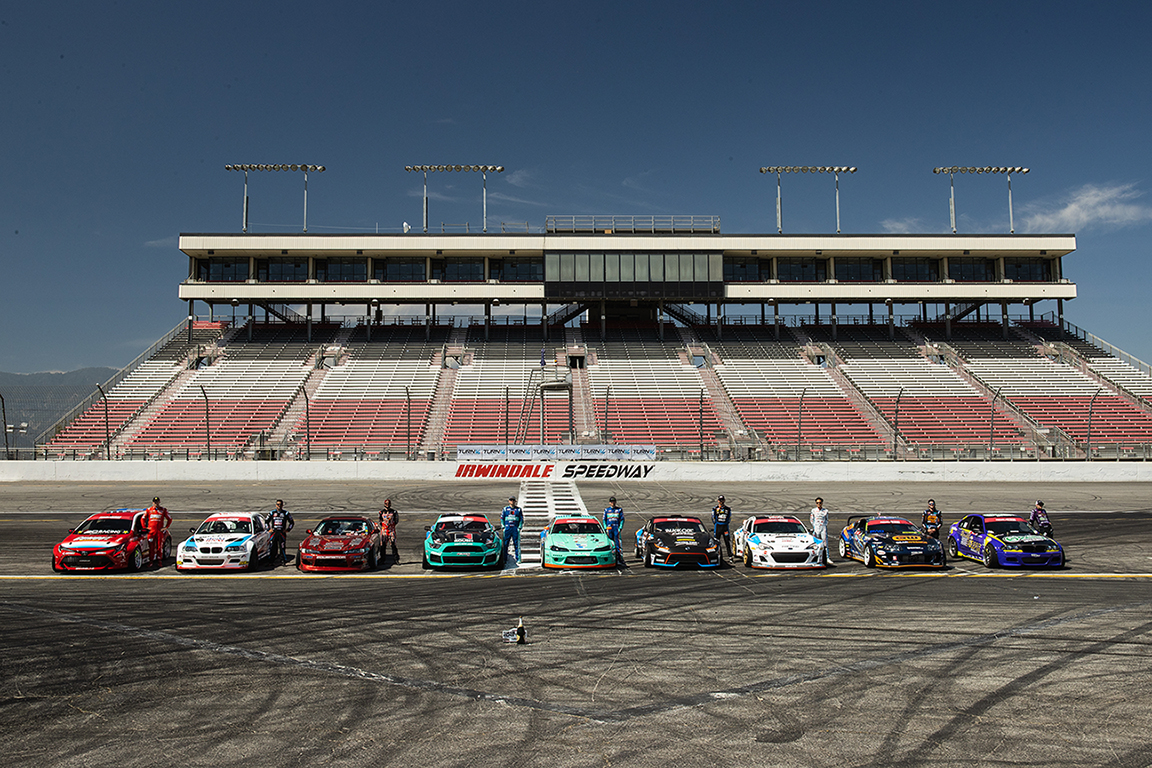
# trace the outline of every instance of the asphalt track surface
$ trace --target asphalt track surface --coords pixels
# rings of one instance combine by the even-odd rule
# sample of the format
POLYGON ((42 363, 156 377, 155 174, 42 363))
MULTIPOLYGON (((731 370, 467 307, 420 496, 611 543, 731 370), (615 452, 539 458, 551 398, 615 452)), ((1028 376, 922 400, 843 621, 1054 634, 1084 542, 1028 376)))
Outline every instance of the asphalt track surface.
POLYGON ((952 521, 968 511, 1024 509, 1044 497, 1071 562, 1060 572, 990 570, 960 559, 941 572, 877 572, 838 558, 826 572, 770 573, 729 566, 715 571, 649 571, 630 558, 628 567, 599 574, 539 571, 424 573, 418 564, 422 531, 438 511, 497 509, 516 484, 290 484, 273 487, 210 483, 152 487, 110 484, 0 485, 0 660, 0 735, 6 765, 104 766, 359 765, 452 766, 860 765, 1150 765, 1152 718, 1152 489, 1141 485, 996 485, 751 484, 723 487, 580 484, 590 508, 615 492, 629 515, 628 535, 648 512, 702 512, 721 491, 737 513, 808 510, 816 493, 825 496, 836 530, 849 512, 916 512, 930 493, 952 521), (288 566, 245 575, 176 575, 171 565, 137 575, 56 575, 50 571, 50 549, 68 528, 94 510, 146 504, 158 492, 174 515, 173 532, 185 531, 213 510, 267 509, 278 496, 298 515, 291 545, 325 512, 378 509, 387 494, 401 511, 401 560, 370 574, 306 576, 288 566), (507 646, 499 635, 523 615, 530 643, 507 646))

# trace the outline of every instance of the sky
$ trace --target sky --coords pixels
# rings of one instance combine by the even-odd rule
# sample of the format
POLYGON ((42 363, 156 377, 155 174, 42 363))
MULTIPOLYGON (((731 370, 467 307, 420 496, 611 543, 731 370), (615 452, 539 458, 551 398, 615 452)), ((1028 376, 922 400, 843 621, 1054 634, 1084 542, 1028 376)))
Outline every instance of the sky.
MULTIPOLYGON (((728 2, 437 2, 63 3, 46 0, 0 8, 0 371, 31 372, 125 365, 186 316, 176 292, 188 266, 176 243, 179 233, 240 231, 243 175, 223 170, 230 163, 308 163, 328 168, 309 177, 309 232, 394 232, 421 221, 422 175, 403 171, 410 164, 495 164, 507 169, 488 178, 488 229, 515 222, 540 228, 548 214, 718 214, 726 234, 775 232, 775 179, 758 171, 765 165, 852 165, 860 170, 841 179, 841 228, 848 234, 949 232, 948 180, 930 171, 940 165, 1025 166, 1032 172, 1012 177, 1016 232, 1077 234, 1078 250, 1065 259, 1065 275, 1080 286, 1065 318, 1144 360, 1152 360, 1146 293, 1152 282, 1152 155, 1149 151, 1152 2, 728 2)), ((304 187, 299 173, 252 173, 249 184, 251 232, 293 232, 302 229, 304 187)), ((956 177, 957 228, 964 234, 1008 232, 1007 184, 1003 176, 956 177)), ((832 178, 784 177, 784 233, 819 234, 836 231, 832 178)), ((481 224, 481 183, 475 174, 429 174, 430 224, 481 224)))

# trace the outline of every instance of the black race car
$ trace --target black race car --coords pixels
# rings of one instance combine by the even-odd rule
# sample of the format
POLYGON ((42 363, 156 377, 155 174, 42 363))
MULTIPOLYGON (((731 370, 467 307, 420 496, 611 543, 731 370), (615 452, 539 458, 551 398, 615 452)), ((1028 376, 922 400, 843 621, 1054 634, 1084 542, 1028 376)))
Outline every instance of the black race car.
POLYGON ((866 567, 932 567, 941 568, 946 565, 945 553, 939 541, 927 535, 907 519, 890 515, 850 516, 839 538, 839 554, 841 558, 860 560, 866 567))
POLYGON ((721 563, 720 544, 705 527, 699 518, 678 516, 657 516, 649 519, 637 533, 636 544, 636 556, 643 559, 645 567, 675 567, 679 565, 696 565, 702 567, 716 567, 721 563))

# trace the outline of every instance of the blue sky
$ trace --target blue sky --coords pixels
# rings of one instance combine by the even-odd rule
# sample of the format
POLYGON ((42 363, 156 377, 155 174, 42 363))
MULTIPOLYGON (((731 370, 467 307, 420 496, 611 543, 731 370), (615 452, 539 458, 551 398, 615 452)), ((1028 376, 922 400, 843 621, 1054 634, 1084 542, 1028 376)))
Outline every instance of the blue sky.
MULTIPOLYGON (((1149 141, 1152 4, 1139 2, 801 3, 580 2, 432 3, 60 3, 48 1, 0 9, 0 135, 6 156, 0 183, 0 370, 22 372, 124 365, 185 315, 176 291, 188 264, 176 247, 177 233, 239 231, 243 177, 223 170, 225 163, 316 163, 329 169, 309 177, 309 231, 392 231, 421 219, 421 178, 402 169, 413 163, 503 164, 508 171, 488 178, 488 226, 524 221, 539 227, 550 213, 720 214, 725 233, 774 232, 774 179, 757 172, 761 165, 856 165, 860 170, 840 183, 844 233, 948 231, 948 179, 930 173, 936 165, 1021 165, 1033 171, 1013 179, 1016 231, 1076 233, 1079 249, 1065 261, 1065 274, 1080 285, 1080 297, 1066 306, 1067 319, 1150 361, 1152 338, 1147 333, 1152 175, 1149 141)), ((263 173, 250 175, 252 232, 297 231, 302 221, 301 175, 263 173)), ((958 223, 961 233, 1008 232, 1007 193, 1003 176, 956 177, 958 223)), ((831 178, 798 176, 784 179, 785 233, 826 233, 836 229, 831 178)), ((431 224, 481 223, 481 181, 472 174, 432 174, 431 224)))

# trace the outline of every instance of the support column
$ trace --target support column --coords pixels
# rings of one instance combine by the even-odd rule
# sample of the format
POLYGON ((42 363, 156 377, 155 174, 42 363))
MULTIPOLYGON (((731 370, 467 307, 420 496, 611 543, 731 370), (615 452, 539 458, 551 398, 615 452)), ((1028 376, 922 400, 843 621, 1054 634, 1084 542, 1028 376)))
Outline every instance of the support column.
POLYGON ((658 301, 658 335, 660 340, 664 342, 664 303, 662 299, 658 301))
POLYGON ((1007 302, 1001 302, 1001 316, 1002 336, 1006 341, 1009 337, 1008 310, 1008 306, 1007 302))
POLYGON ((214 322, 214 304, 209 303, 209 322, 214 322))
POLYGON ((952 318, 951 307, 951 302, 946 302, 944 306, 945 308, 945 339, 950 341, 952 337, 951 332, 952 327, 951 322, 952 318))
POLYGON ((1057 299, 1059 334, 1059 339, 1062 340, 1065 338, 1064 327, 1064 299, 1057 299))
POLYGON ((780 317, 779 306, 778 302, 773 304, 774 316, 774 330, 775 340, 779 342, 780 336, 780 317))
POLYGON ((186 323, 187 341, 191 345, 193 336, 192 331, 193 331, 194 315, 194 300, 188 300, 188 315, 186 323))
POLYGON ((606 301, 602 299, 600 303, 600 337, 602 341, 606 338, 606 301))
POLYGON ((761 324, 762 326, 766 324, 766 308, 765 304, 761 301, 761 324))
POLYGON ((722 342, 723 316, 723 305, 719 302, 717 302, 717 339, 722 342))
POLYGON ((874 325, 874 306, 872 302, 868 302, 868 311, 869 325, 874 325))
POLYGON ((921 318, 922 322, 927 323, 927 303, 921 300, 920 304, 921 314, 921 318))
POLYGON ((366 305, 367 318, 366 327, 366 339, 369 343, 371 340, 371 331, 373 319, 373 311, 370 303, 366 305))
POLYGON ((313 308, 310 302, 307 306, 307 311, 306 330, 307 328, 306 339, 310 344, 312 340, 312 314, 313 308))
POLYGON ((833 342, 837 340, 837 323, 836 304, 832 303, 830 306, 831 313, 832 335, 833 342))
POLYGON ((492 307, 491 303, 485 303, 484 333, 485 342, 489 340, 489 335, 491 320, 491 313, 492 307))
POLYGON ((549 332, 547 322, 547 304, 542 302, 541 307, 542 316, 541 317, 541 325, 543 340, 548 341, 549 339, 549 332))
POLYGON ((247 341, 251 342, 253 338, 254 314, 254 305, 249 302, 248 307, 247 334, 247 341))
POLYGON ((819 326, 820 322, 819 302, 814 302, 814 323, 819 326))
POLYGON ((886 302, 888 310, 888 334, 890 340, 894 340, 895 335, 894 330, 894 304, 888 299, 886 302))

